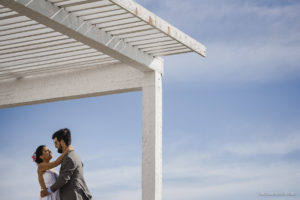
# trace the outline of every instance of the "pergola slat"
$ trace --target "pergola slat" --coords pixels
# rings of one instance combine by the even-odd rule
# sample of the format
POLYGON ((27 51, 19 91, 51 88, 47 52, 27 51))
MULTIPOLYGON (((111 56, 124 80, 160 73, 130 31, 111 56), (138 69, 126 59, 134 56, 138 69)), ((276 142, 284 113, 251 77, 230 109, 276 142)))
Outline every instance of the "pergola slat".
POLYGON ((103 0, 101 1, 97 1, 93 3, 88 3, 77 6, 66 7, 65 10, 69 12, 71 12, 83 10, 89 9, 93 8, 107 6, 112 5, 114 4, 107 0, 103 0))
POLYGON ((11 9, 3 7, 0 7, 0 13, 12 12, 11 11, 11 9))
POLYGON ((94 53, 91 53, 87 54, 77 55, 75 59, 71 57, 61 58, 56 61, 52 60, 47 60, 34 63, 30 63, 22 65, 14 66, 9 67, 11 68, 5 68, 0 70, 0 73, 9 73, 13 72, 22 71, 34 68, 36 69, 40 68, 56 66, 62 66, 65 64, 73 64, 74 68, 78 62, 82 62, 99 59, 105 58, 109 57, 108 56, 101 54, 94 53))
POLYGON ((66 52, 62 54, 58 54, 52 55, 45 57, 41 57, 25 59, 18 60, 5 62, 6 61, 0 61, 1 67, 4 68, 8 68, 12 66, 20 66, 24 64, 36 63, 42 61, 46 61, 51 60, 57 62, 61 59, 63 60, 64 59, 70 57, 78 56, 90 54, 98 54, 100 53, 93 49, 85 48, 87 49, 76 50, 68 52, 66 52))
POLYGON ((113 11, 118 10, 121 8, 118 6, 114 5, 110 5, 108 6, 92 8, 87 9, 73 12, 72 13, 77 16, 80 16, 92 14, 104 13, 102 12, 113 11))
POLYGON ((53 3, 57 6, 62 7, 64 8, 65 7, 71 7, 83 5, 87 3, 99 2, 99 0, 64 0, 66 1, 60 1, 62 2, 53 3))
POLYGON ((102 18, 106 17, 110 17, 115 16, 126 13, 127 12, 121 9, 117 9, 119 10, 109 11, 108 11, 100 13, 99 12, 95 14, 91 14, 83 15, 79 16, 84 20, 90 20, 102 18))
POLYGON ((171 47, 185 47, 181 44, 168 44, 170 45, 158 46, 151 47, 145 48, 143 48, 143 51, 148 52, 146 51, 156 50, 163 49, 171 47))
MULTIPOLYGON (((158 37, 154 38, 141 40, 135 42, 131 42, 132 45, 135 46, 140 45, 149 44, 157 42, 172 41, 169 37, 158 37)), ((180 45, 182 45, 181 43, 180 45)))
POLYGON ((70 47, 77 46, 82 46, 83 44, 70 40, 70 42, 68 42, 64 40, 59 40, 61 41, 55 41, 51 43, 45 43, 39 44, 35 46, 32 45, 32 46, 21 47, 12 49, 4 50, 0 50, 0 59, 2 58, 6 58, 18 56, 23 55, 28 55, 38 53, 45 52, 53 50, 58 50, 70 47))
POLYGON ((2 14, 0 11, 0 20, 5 20, 3 19, 10 18, 20 16, 21 16, 21 15, 14 11, 10 11, 6 12, 2 12, 2 14))
POLYGON ((165 34, 164 34, 160 32, 157 32, 159 33, 155 33, 150 35, 139 36, 131 38, 125 38, 124 41, 127 42, 131 43, 134 42, 146 40, 151 39, 163 37, 165 37, 165 34))
POLYGON ((16 15, 18 16, 7 18, 9 19, 2 19, 0 22, 0 26, 8 25, 17 23, 21 22, 25 22, 31 20, 26 17, 20 15, 16 15))
POLYGON ((124 13, 126 14, 120 14, 112 16, 106 17, 90 20, 88 21, 92 24, 99 24, 107 22, 111 22, 116 21, 122 19, 133 18, 133 15, 128 13, 124 13))
POLYGON ((165 51, 158 52, 160 53, 156 53, 152 54, 155 56, 160 55, 174 55, 180 53, 180 54, 185 53, 191 52, 193 50, 187 49, 185 50, 179 50, 167 51, 163 52, 165 51))
POLYGON ((102 28, 103 30, 107 32, 111 31, 120 30, 133 27, 137 27, 142 26, 147 24, 141 21, 137 21, 139 22, 134 22, 126 24, 117 25, 108 27, 106 28, 102 28))
POLYGON ((176 51, 178 51, 176 50, 185 52, 188 51, 192 51, 184 46, 180 46, 182 47, 169 47, 153 50, 148 50, 147 53, 152 54, 157 54, 161 52, 171 52, 176 51))
POLYGON ((4 70, 0 70, 0 75, 3 75, 7 73, 7 72, 12 73, 19 73, 17 74, 24 73, 29 73, 34 71, 35 72, 47 70, 48 72, 53 71, 57 71, 60 69, 62 72, 66 69, 75 69, 81 66, 86 65, 101 63, 101 61, 112 61, 116 62, 118 61, 105 55, 99 55, 95 56, 91 55, 92 56, 77 58, 76 60, 76 64, 71 59, 65 60, 61 63, 54 62, 50 63, 46 63, 42 65, 42 67, 39 65, 31 65, 30 67, 22 68, 12 68, 14 69, 8 71, 4 70))
POLYGON ((142 36, 151 35, 157 33, 158 33, 160 32, 154 29, 150 29, 143 31, 139 31, 131 33, 127 33, 118 35, 118 37, 123 38, 121 39, 133 38, 138 36, 142 36))
POLYGON ((140 22, 141 20, 137 18, 125 18, 127 19, 123 19, 110 22, 100 23, 96 24, 97 29, 98 28, 102 28, 100 29, 104 28, 116 26, 127 24, 135 23, 136 22, 140 22))
POLYGON ((142 31, 151 30, 151 26, 149 25, 143 25, 141 26, 133 27, 129 28, 125 28, 120 30, 110 31, 109 33, 115 36, 121 35, 123 34, 134 33, 142 31))
POLYGON ((0 42, 0 46, 15 44, 28 41, 35 41, 39 39, 44 39, 55 36, 61 36, 61 34, 57 32, 51 31, 53 32, 49 32, 33 35, 31 35, 26 37, 10 40, 1 40, 0 42))
POLYGON ((28 31, 25 31, 12 34, 6 35, 2 35, 1 39, 0 41, 9 40, 19 39, 22 38, 34 36, 42 34, 54 32, 52 29, 45 27, 42 28, 28 31))
POLYGON ((32 51, 30 52, 26 52, 27 54, 20 55, 20 52, 19 55, 14 54, 9 57, 3 58, 4 57, 0 55, 0 63, 3 63, 11 61, 25 60, 27 59, 39 57, 39 58, 46 57, 59 54, 62 55, 66 53, 67 53, 80 50, 89 49, 89 47, 85 45, 79 44, 75 45, 71 43, 71 45, 65 45, 64 48, 57 49, 56 47, 52 47, 46 48, 43 50, 37 49, 39 50, 32 51))
POLYGON ((11 74, 6 74, 2 76, 0 75, 0 81, 3 80, 25 76, 43 75, 43 74, 47 75, 50 73, 59 73, 69 71, 80 70, 84 69, 95 68, 95 66, 99 66, 105 64, 113 64, 118 63, 120 62, 116 60, 111 58, 104 58, 97 60, 93 63, 84 64, 80 65, 75 65, 73 64, 65 66, 58 66, 40 69, 40 68, 30 70, 22 71, 18 71, 11 74))
POLYGON ((35 25, 31 25, 23 27, 22 27, 11 29, 6 30, 4 31, 0 31, 0 36, 8 35, 13 34, 25 32, 29 31, 36 30, 44 28, 48 28, 43 25, 39 24, 33 24, 35 25))
POLYGON ((178 44, 174 41, 172 40, 170 41, 159 42, 149 43, 151 44, 136 45, 137 48, 141 49, 150 47, 159 46, 167 45, 172 44, 178 44))
MULTIPOLYGON (((55 35, 53 36, 44 38, 28 41, 23 42, 15 43, 8 45, 1 45, 0 43, 0 50, 7 49, 14 49, 20 47, 29 47, 29 48, 34 45, 39 44, 47 43, 53 41, 67 40, 68 38, 67 36, 63 35, 55 35)), ((73 40, 72 38, 71 40, 73 40)))
POLYGON ((34 25, 38 24, 37 22, 33 21, 25 21, 27 22, 22 22, 11 24, 5 25, 1 25, 0 27, 0 31, 9 30, 14 30, 12 29, 16 28, 24 27, 32 25, 36 24, 34 25))

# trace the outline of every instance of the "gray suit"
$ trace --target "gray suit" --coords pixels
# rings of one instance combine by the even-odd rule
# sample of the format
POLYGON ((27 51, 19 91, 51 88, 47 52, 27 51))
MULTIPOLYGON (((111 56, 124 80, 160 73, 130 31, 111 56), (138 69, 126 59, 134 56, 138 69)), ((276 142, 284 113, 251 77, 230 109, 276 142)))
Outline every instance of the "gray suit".
POLYGON ((83 176, 83 165, 79 157, 75 152, 76 151, 70 151, 63 159, 61 164, 60 173, 57 181, 50 187, 51 191, 55 192, 59 188, 60 200, 88 200, 92 199, 92 197, 88 189, 83 176))

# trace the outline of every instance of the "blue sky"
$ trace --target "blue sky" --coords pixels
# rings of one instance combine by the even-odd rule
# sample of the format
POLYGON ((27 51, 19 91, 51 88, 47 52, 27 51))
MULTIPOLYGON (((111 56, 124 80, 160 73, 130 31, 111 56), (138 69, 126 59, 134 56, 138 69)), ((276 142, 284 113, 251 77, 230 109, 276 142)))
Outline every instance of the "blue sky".
MULTIPOLYGON (((277 198, 295 200, 300 194, 300 92, 300 35, 300 1, 260 0, 222 0, 159 0, 139 0, 137 2, 202 43, 207 47, 207 58, 203 58, 194 53, 165 57, 165 73, 163 79, 163 199, 168 200, 190 199, 225 200, 262 200, 271 198, 258 195, 262 192, 269 193, 295 193, 297 196, 281 197, 277 198)), ((52 133, 65 126, 71 129, 75 148, 84 162, 87 183, 95 199, 118 200, 141 200, 141 140, 142 118, 141 92, 128 93, 4 109, 0 109, 0 160, 0 170, 5 173, 0 173, 0 193, 2 199, 32 199, 38 196, 39 189, 36 174, 36 167, 30 158, 36 147, 44 143, 56 152, 51 138, 52 133)))

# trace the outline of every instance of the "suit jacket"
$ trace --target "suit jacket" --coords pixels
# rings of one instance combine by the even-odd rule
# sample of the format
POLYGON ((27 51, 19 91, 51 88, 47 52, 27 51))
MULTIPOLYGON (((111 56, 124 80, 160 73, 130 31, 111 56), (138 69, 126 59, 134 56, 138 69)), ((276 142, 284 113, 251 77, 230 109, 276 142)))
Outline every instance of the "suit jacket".
POLYGON ((58 188, 59 189, 60 199, 63 200, 89 200, 93 199, 88 189, 83 176, 83 165, 79 157, 75 152, 76 151, 70 151, 63 159, 61 164, 60 173, 58 178, 56 182, 50 187, 51 191, 55 192, 58 188))

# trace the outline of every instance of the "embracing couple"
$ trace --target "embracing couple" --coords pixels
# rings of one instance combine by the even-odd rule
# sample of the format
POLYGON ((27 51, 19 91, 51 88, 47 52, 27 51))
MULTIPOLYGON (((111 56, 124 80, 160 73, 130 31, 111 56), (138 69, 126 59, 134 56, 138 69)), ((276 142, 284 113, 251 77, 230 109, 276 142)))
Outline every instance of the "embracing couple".
POLYGON ((83 176, 83 165, 79 157, 75 152, 73 147, 71 145, 71 134, 69 129, 61 129, 53 134, 52 138, 58 151, 61 155, 55 161, 51 162, 52 154, 50 150, 44 145, 39 146, 34 154, 32 158, 38 165, 38 179, 42 190, 40 191, 41 200, 91 200, 92 197, 88 189, 83 176), (54 168, 61 164, 59 176, 54 168))

